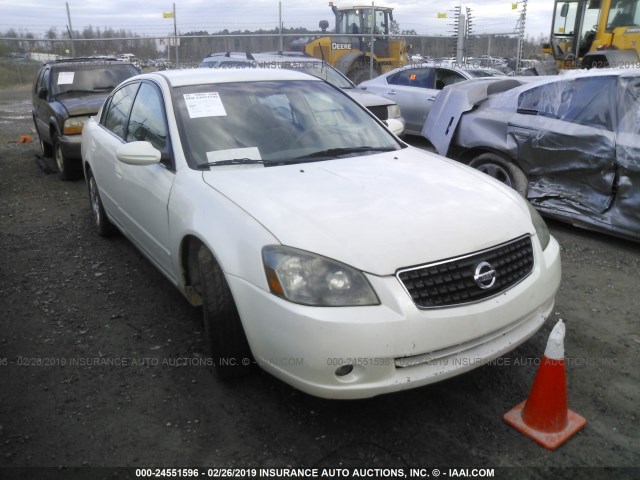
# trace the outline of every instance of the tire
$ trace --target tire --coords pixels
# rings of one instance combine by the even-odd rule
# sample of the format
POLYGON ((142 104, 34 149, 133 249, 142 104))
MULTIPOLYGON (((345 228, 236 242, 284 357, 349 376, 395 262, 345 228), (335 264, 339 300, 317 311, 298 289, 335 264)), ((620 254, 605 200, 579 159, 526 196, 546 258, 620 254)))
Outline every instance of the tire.
POLYGON ((109 236, 115 233, 116 229, 107 217, 101 200, 97 184, 95 178, 90 170, 87 171, 87 181, 93 224, 98 234, 102 236, 109 236))
POLYGON ((513 189, 525 198, 527 197, 528 185, 528 180, 524 172, 517 166, 508 160, 501 156, 493 153, 484 153, 473 159, 468 165, 490 176, 513 189))
POLYGON ((40 138, 39 140, 40 146, 41 155, 44 157, 52 157, 53 153, 53 149, 51 145, 45 142, 40 138))
POLYGON ((59 178, 66 181, 76 180, 80 178, 82 173, 80 160, 72 160, 64 156, 58 137, 53 137, 53 154, 57 169, 59 178))
POLYGON ((214 365, 214 374, 220 379, 234 378, 247 375, 253 371, 253 359, 240 318, 239 314, 223 272, 209 250, 201 245, 198 255, 199 272, 202 300, 204 336, 214 365))
MULTIPOLYGON (((353 65, 349 71, 347 76, 354 84, 358 85, 363 82, 370 79, 369 74, 369 65, 366 63, 358 62, 353 65)), ((373 73, 374 77, 378 75, 378 73, 374 67, 373 73)))
POLYGON ((35 130, 38 136, 40 148, 41 156, 46 157, 51 157, 53 154, 53 149, 51 145, 51 144, 44 142, 41 137, 37 127, 37 123, 34 115, 33 119, 35 127, 35 130))

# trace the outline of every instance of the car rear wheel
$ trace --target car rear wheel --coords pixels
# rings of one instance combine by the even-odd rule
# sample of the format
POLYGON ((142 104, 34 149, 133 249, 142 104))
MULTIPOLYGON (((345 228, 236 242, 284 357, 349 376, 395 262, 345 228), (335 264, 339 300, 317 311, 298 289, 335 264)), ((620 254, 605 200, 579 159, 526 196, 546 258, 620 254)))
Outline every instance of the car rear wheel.
POLYGON ((517 166, 502 156, 492 153, 484 153, 473 159, 468 165, 490 176, 515 190, 522 196, 526 198, 528 187, 528 181, 524 172, 517 166))
POLYGON ((77 180, 81 175, 81 162, 78 160, 71 160, 64 155, 62 149, 59 139, 54 136, 53 143, 53 153, 57 168, 59 178, 63 180, 77 180))
POLYGON ((223 272, 211 253, 206 247, 201 246, 198 255, 198 260, 202 299, 204 334, 214 366, 214 374, 221 379, 243 376, 249 374, 253 369, 253 359, 240 318, 238 311, 223 272))
POLYGON ((98 234, 102 236, 110 236, 115 232, 115 228, 106 215, 100 196, 97 184, 95 178, 90 169, 87 174, 88 180, 88 186, 92 217, 94 225, 98 234))

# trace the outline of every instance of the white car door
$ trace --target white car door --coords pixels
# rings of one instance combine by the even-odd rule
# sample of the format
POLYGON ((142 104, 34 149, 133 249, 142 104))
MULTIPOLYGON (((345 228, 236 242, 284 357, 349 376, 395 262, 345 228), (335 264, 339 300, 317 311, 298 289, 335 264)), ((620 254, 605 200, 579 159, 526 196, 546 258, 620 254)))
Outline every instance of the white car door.
POLYGON ((169 277, 174 278, 171 263, 167 206, 175 175, 171 157, 164 103, 159 89, 150 82, 135 82, 118 89, 105 107, 107 111, 101 124, 103 128, 97 128, 89 146, 92 150, 94 174, 98 183, 105 208, 121 230, 169 277), (148 141, 162 153, 163 160, 158 164, 143 166, 125 164, 117 159, 116 152, 121 145, 133 141, 148 141))
POLYGON ((104 112, 98 126, 91 128, 88 147, 91 160, 91 167, 100 190, 100 195, 105 209, 118 227, 123 231, 127 229, 120 206, 119 190, 121 181, 120 166, 115 155, 116 149, 124 143, 127 119, 134 99, 140 85, 138 81, 126 85, 115 91, 107 100, 103 108, 104 112))
POLYGON ((151 82, 143 82, 135 98, 128 121, 126 133, 126 142, 147 141, 161 152, 163 160, 158 164, 143 166, 126 164, 118 161, 119 179, 119 200, 130 235, 145 253, 168 275, 173 278, 169 238, 168 203, 175 176, 163 98, 159 88, 151 82))

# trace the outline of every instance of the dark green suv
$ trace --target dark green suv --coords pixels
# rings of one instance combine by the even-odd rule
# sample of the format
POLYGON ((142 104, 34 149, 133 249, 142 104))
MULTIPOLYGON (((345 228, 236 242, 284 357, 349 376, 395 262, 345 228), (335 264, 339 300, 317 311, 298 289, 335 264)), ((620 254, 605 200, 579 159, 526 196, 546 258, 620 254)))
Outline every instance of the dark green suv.
POLYGON ((35 127, 38 134, 43 156, 53 156, 61 179, 70 180, 79 178, 82 174, 80 144, 82 130, 89 117, 96 114, 107 96, 121 82, 139 73, 133 64, 121 61, 114 58, 96 58, 91 57, 59 60, 43 65, 37 75, 32 92, 33 106, 32 111, 35 127))

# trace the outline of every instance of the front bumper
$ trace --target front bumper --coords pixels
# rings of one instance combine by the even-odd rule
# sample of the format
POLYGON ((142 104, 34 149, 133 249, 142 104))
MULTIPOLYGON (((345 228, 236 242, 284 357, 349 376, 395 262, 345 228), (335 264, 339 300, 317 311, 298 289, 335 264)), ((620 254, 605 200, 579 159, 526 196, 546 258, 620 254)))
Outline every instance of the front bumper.
POLYGON ((76 135, 63 135, 59 137, 58 141, 59 141, 63 156, 67 159, 81 160, 81 134, 76 135))
POLYGON ((421 310, 416 307, 395 276, 379 277, 368 275, 369 280, 379 297, 382 305, 362 307, 312 307, 294 304, 279 298, 237 277, 228 277, 255 360, 264 369, 292 386, 315 396, 338 399, 364 398, 425 385, 463 373, 490 361, 512 350, 530 337, 542 326, 552 310, 561 275, 559 246, 553 237, 545 252, 541 251, 538 242, 534 242, 535 265, 533 271, 525 280, 503 293, 480 302, 455 307, 421 310), (340 366, 352 366, 350 373, 341 376, 340 366))

